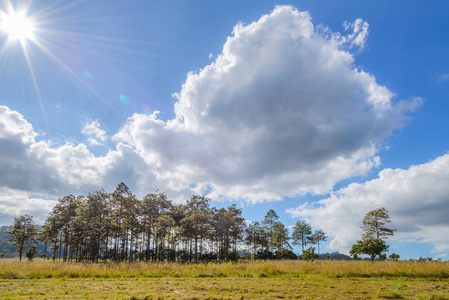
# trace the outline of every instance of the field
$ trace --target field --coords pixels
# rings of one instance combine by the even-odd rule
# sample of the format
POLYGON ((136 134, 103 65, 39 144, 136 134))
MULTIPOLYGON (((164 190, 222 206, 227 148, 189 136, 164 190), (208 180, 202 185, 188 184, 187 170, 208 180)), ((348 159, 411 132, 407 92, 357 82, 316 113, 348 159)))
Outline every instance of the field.
POLYGON ((7 299, 277 299, 430 299, 449 299, 449 263, 439 262, 384 262, 346 261, 317 261, 313 262, 295 261, 269 261, 211 264, 142 263, 144 262, 128 263, 74 264, 36 260, 32 262, 3 258, 0 262, 0 299, 7 299))

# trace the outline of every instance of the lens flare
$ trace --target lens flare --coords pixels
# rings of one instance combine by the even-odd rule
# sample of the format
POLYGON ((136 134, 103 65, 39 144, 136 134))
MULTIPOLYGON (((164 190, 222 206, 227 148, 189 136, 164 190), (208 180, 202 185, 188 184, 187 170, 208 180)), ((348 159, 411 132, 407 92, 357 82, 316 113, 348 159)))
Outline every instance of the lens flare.
POLYGON ((85 70, 84 75, 90 79, 93 79, 93 75, 91 73, 87 71, 86 72, 85 70))
POLYGON ((122 104, 128 105, 130 103, 130 99, 125 95, 120 95, 119 97, 122 104))

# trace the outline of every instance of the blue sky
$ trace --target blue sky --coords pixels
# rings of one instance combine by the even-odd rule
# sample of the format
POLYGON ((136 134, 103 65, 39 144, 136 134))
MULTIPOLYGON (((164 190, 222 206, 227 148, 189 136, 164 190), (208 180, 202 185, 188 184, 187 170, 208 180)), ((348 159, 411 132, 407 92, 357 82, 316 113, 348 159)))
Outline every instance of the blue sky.
POLYGON ((329 239, 322 251, 347 251, 360 235, 360 226, 365 212, 385 205, 398 232, 390 242, 390 250, 406 258, 425 256, 447 258, 449 243, 447 238, 449 202, 449 123, 446 116, 449 110, 449 35, 449 4, 445 1, 219 1, 36 1, 1 1, 2 25, 12 10, 24 12, 33 25, 32 35, 14 40, 3 24, 0 32, 0 203, 0 225, 11 224, 14 216, 29 212, 42 222, 58 198, 68 194, 85 194, 100 188, 112 191, 122 180, 140 197, 157 189, 164 191, 176 202, 181 202, 194 193, 202 193, 213 199, 213 206, 226 206, 238 202, 248 220, 261 220, 269 209, 275 209, 284 225, 291 226, 300 218, 329 234, 329 239))

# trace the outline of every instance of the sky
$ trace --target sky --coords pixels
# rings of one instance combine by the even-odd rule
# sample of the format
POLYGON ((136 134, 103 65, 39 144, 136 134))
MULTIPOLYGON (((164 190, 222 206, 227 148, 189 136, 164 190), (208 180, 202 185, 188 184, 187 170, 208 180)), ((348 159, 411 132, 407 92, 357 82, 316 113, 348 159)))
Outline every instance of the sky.
POLYGON ((261 221, 269 209, 275 210, 286 227, 305 219, 315 230, 322 229, 328 236, 328 241, 320 247, 322 252, 347 252, 361 235, 362 219, 367 212, 382 207, 388 208, 395 235, 389 238, 389 253, 396 252, 405 260, 421 256, 448 259, 449 201, 449 34, 449 2, 441 1, 336 1, 312 0, 280 2, 266 0, 252 1, 112 1, 17 1, 1 0, 0 9, 0 225, 10 225, 18 215, 29 213, 41 224, 58 199, 70 194, 83 195, 102 188, 111 192, 122 181, 140 198, 158 189, 164 192, 176 203, 181 203, 196 193, 210 197, 212 206, 224 207, 237 203, 247 220, 261 221), (10 21, 13 14, 19 14, 17 23, 10 21))

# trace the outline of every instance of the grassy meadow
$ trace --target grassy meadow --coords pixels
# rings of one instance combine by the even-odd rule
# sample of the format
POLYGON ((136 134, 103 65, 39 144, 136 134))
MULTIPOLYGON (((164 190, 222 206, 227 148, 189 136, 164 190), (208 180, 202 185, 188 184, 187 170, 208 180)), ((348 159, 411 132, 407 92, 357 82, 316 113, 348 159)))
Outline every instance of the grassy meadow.
POLYGON ((373 263, 364 261, 264 261, 254 262, 193 264, 153 263, 136 262, 132 263, 111 263, 89 264, 53 262, 37 259, 32 262, 24 261, 20 262, 16 259, 0 259, 0 299, 276 299, 449 299, 449 262, 377 262, 373 263))

